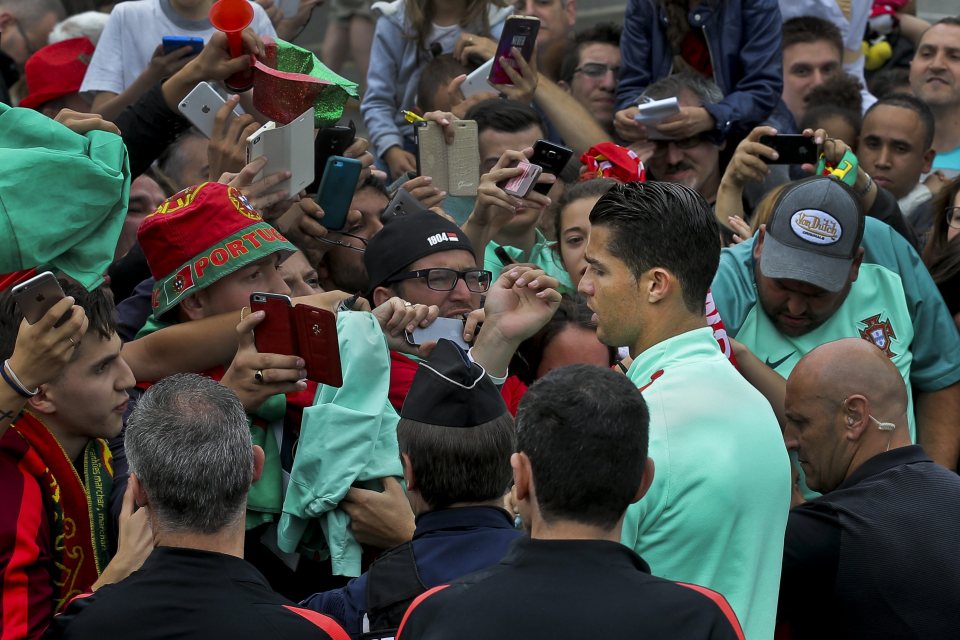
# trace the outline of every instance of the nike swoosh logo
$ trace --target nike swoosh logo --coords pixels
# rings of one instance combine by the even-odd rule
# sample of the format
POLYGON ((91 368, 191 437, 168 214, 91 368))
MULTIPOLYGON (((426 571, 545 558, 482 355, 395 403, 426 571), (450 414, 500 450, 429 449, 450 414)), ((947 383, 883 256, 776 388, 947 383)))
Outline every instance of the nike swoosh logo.
POLYGON ((770 361, 769 357, 765 360, 765 364, 772 369, 776 369, 778 367, 783 363, 795 353, 795 350, 780 359, 775 361, 770 361))

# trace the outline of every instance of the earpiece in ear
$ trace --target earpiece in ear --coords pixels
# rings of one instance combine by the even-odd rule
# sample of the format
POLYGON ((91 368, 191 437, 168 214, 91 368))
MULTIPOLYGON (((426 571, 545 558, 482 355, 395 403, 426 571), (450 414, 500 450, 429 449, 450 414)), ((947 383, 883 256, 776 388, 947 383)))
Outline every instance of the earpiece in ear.
POLYGON ((853 418, 849 417, 847 417, 847 424, 851 426, 852 426, 853 422, 853 418))

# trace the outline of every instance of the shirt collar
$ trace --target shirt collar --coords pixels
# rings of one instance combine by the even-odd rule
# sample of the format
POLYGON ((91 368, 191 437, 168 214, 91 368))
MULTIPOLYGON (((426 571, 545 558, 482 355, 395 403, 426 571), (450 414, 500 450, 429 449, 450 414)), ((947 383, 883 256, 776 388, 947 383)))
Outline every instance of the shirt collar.
POLYGON ((654 375, 672 365, 692 358, 719 354, 719 347, 713 335, 713 330, 710 326, 697 329, 685 332, 653 345, 636 357, 627 372, 627 376, 639 386, 646 385, 650 380, 654 379, 654 375))
POLYGON ((643 559, 631 549, 622 544, 606 540, 555 540, 533 539, 525 536, 514 542, 504 562, 509 562, 522 558, 525 564, 541 561, 554 567, 558 560, 574 565, 584 565, 594 571, 599 567, 628 564, 632 565, 639 571, 650 574, 650 567, 643 559))
POLYGON ((920 445, 910 445, 904 447, 900 447, 879 454, 866 461, 841 483, 836 490, 849 488, 865 480, 871 476, 879 474, 897 466, 922 462, 933 462, 920 445))
POLYGON ((416 539, 424 535, 441 530, 484 527, 514 529, 514 521, 504 509, 498 507, 484 506, 475 506, 471 507, 457 507, 425 512, 416 517, 416 527, 413 538, 416 539))
POLYGON ((245 560, 232 555, 211 551, 187 548, 160 546, 154 549, 143 564, 143 570, 170 570, 176 567, 178 572, 188 576, 188 572, 201 572, 205 575, 212 575, 218 573, 228 576, 231 580, 256 583, 269 588, 269 584, 262 574, 251 564, 245 560))

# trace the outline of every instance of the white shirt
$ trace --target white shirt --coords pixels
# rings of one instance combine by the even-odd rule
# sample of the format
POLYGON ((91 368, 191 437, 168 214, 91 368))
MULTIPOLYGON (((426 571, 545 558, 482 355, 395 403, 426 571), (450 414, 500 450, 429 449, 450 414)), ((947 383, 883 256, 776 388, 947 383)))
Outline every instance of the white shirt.
POLYGON ((911 191, 902 198, 898 199, 898 205, 905 219, 909 219, 915 212, 918 206, 932 198, 932 194, 928 187, 920 181, 911 191))
MULTIPOLYGON (((168 0, 137 0, 117 4, 111 13, 99 41, 81 86, 81 93, 92 99, 90 92, 108 91, 119 94, 132 83, 147 67, 152 56, 164 36, 184 36, 201 37, 207 42, 215 31, 208 19, 198 20, 187 20, 175 12, 168 0)), ((254 17, 251 25, 255 32, 262 36, 276 37, 275 29, 261 6, 251 1, 254 9, 254 17)))

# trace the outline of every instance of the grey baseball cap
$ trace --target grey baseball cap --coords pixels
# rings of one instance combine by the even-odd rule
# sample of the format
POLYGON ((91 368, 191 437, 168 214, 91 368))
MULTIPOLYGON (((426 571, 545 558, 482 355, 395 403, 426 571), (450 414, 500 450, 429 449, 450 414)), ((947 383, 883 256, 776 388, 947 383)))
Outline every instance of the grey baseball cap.
POLYGON ((848 281, 850 267, 860 246, 864 228, 864 216, 858 199, 848 186, 830 177, 813 177, 796 182, 786 187, 775 203, 771 217, 767 224, 759 266, 762 274, 770 278, 799 280, 832 292, 840 291, 848 281))

